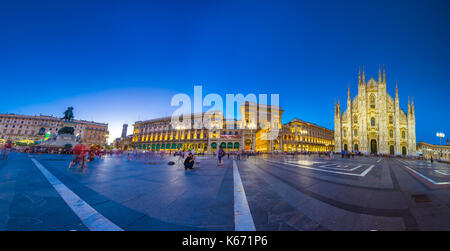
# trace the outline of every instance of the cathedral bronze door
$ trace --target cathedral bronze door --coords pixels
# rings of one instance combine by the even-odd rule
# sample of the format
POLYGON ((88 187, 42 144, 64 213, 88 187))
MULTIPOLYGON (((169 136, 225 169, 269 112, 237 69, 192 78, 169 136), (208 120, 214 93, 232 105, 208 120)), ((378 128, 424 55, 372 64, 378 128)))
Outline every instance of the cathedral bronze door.
POLYGON ((372 153, 376 154, 377 152, 377 144, 376 140, 371 140, 371 153, 372 153))

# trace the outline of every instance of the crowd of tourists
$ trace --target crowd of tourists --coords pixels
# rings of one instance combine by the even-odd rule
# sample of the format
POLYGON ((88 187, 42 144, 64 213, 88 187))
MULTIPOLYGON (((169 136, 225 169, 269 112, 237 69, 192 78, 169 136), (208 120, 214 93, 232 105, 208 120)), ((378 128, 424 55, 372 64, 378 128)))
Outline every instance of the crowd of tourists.
MULTIPOLYGON (((100 159, 104 156, 113 156, 118 160, 125 155, 128 161, 136 160, 150 162, 156 160, 167 160, 169 156, 178 157, 178 162, 182 162, 185 169, 193 169, 196 163, 199 164, 196 158, 200 156, 210 158, 216 158, 218 166, 222 167, 224 159, 231 159, 236 160, 247 159, 251 157, 259 157, 263 155, 272 156, 296 156, 301 155, 311 157, 317 157, 321 158, 332 159, 335 154, 339 154, 332 151, 325 151, 313 152, 309 151, 287 152, 255 152, 240 150, 242 151, 226 151, 220 146, 218 150, 208 154, 204 152, 197 152, 193 150, 157 151, 144 151, 135 149, 125 150, 117 150, 119 149, 110 150, 102 149, 98 147, 89 147, 83 144, 79 144, 73 147, 61 147, 31 146, 14 146, 10 140, 0 145, 0 160, 7 160, 9 153, 13 151, 31 154, 69 154, 73 155, 68 168, 79 166, 81 168, 86 168, 88 162, 93 162, 96 158, 100 159)), ((340 154, 342 158, 357 158, 361 156, 367 156, 358 151, 348 151, 342 150, 340 154)), ((378 154, 373 156, 379 156, 389 158, 393 156, 386 154, 378 154)))

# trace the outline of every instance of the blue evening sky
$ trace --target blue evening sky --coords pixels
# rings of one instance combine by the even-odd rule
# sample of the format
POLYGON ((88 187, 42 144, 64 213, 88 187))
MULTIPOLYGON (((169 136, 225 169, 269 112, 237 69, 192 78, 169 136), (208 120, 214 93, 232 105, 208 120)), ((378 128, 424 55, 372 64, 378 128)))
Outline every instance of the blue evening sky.
POLYGON ((175 93, 193 94, 194 85, 203 85, 203 94, 216 93, 224 96, 228 93, 280 94, 280 104, 285 111, 283 123, 296 117, 334 130, 334 100, 338 97, 345 108, 348 82, 353 96, 357 93, 358 66, 366 65, 366 81, 372 76, 377 80, 379 64, 386 64, 388 92, 395 96, 395 81, 398 81, 401 107, 406 111, 408 95, 414 97, 416 113, 416 128, 417 140, 438 143, 437 130, 450 135, 449 86, 450 49, 450 1, 417 0, 387 1, 326 1, 244 0, 116 1, 74 0, 42 1, 0 0, 0 79, 1 87, 0 112, 27 114, 52 114, 59 117, 67 106, 74 106, 76 118, 109 123, 112 139, 119 136, 122 124, 171 114, 170 100, 175 93))

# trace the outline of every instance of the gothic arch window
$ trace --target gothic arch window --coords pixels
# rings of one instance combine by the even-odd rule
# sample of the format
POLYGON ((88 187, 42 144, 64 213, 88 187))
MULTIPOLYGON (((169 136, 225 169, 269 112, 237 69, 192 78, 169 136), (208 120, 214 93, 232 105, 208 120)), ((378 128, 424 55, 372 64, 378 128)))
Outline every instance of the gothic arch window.
POLYGON ((375 119, 373 116, 371 119, 371 126, 375 126, 375 119))
POLYGON ((370 108, 375 108, 375 96, 376 95, 372 94, 369 99, 370 103, 370 108))
POLYGON ((357 129, 354 129, 354 136, 357 137, 358 136, 358 132, 357 129))
POLYGON ((343 136, 346 137, 346 129, 344 129, 343 132, 343 136))
POLYGON ((406 138, 406 134, 405 131, 402 131, 402 138, 405 139, 406 138))
POLYGON ((393 131, 392 128, 389 132, 390 138, 393 138, 393 131))

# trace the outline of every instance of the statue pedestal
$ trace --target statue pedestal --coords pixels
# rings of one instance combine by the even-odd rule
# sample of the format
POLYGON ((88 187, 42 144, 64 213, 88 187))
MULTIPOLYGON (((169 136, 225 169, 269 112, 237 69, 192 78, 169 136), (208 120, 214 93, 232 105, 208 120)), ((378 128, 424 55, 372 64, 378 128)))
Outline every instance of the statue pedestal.
POLYGON ((79 143, 76 136, 71 134, 61 134, 54 138, 50 139, 46 141, 41 144, 42 146, 59 147, 65 147, 69 145, 72 147, 79 143))

